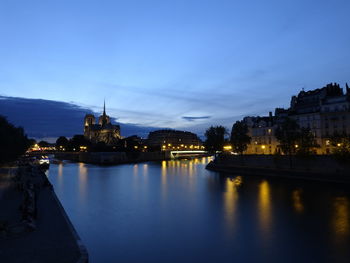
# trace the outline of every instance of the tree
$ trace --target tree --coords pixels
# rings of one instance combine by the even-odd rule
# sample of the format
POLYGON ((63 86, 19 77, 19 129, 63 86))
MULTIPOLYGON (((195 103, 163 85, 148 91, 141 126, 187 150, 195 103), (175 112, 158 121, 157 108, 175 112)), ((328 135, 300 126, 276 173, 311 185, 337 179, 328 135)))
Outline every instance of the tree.
POLYGON ((247 150, 248 145, 251 141, 251 137, 248 134, 248 126, 242 121, 236 121, 236 123, 234 123, 232 128, 230 140, 234 151, 235 151, 243 155, 243 152, 247 150))
POLYGON ((41 147, 48 147, 51 145, 46 141, 43 140, 41 141, 37 144, 41 147))
POLYGON ((292 119, 288 118, 286 118, 282 124, 277 128, 275 132, 275 136, 279 142, 280 143, 279 145, 284 154, 291 155, 295 153, 296 151, 296 146, 300 137, 299 128, 300 130, 300 128, 296 121, 292 119))
POLYGON ((289 157, 290 168, 292 168, 292 156, 296 151, 296 147, 298 140, 300 136, 299 130, 300 128, 296 121, 287 117, 283 122, 276 130, 275 132, 275 136, 279 142, 280 149, 282 150, 284 154, 288 155, 289 157))
POLYGON ((204 145, 207 151, 211 153, 215 153, 217 151, 222 151, 224 144, 225 140, 225 136, 227 132, 226 128, 222 126, 212 126, 206 130, 205 135, 206 139, 204 143, 204 145))
POLYGON ((35 139, 28 139, 29 147, 34 147, 36 143, 37 143, 35 139))
POLYGON ((319 145, 317 143, 315 136, 311 131, 309 128, 301 128, 298 134, 298 137, 296 145, 295 146, 297 155, 306 156, 310 155, 315 154, 315 148, 319 147, 319 145))
POLYGON ((82 135, 74 135, 72 139, 69 140, 69 142, 68 146, 69 150, 76 151, 80 151, 80 147, 82 146, 89 147, 91 144, 91 142, 82 135))
POLYGON ((348 135, 343 135, 335 134, 331 139, 331 145, 333 146, 332 151, 332 153, 338 160, 343 161, 349 161, 350 159, 350 136, 348 135))
POLYGON ((1 144, 0 151, 0 163, 17 160, 16 159, 20 156, 27 150, 30 145, 30 143, 27 137, 24 133, 24 129, 20 127, 16 127, 8 122, 6 118, 0 115, 0 146, 1 144))
POLYGON ((64 148, 64 149, 68 147, 69 141, 66 137, 62 136, 60 136, 56 141, 56 150, 57 148, 59 149, 64 148))

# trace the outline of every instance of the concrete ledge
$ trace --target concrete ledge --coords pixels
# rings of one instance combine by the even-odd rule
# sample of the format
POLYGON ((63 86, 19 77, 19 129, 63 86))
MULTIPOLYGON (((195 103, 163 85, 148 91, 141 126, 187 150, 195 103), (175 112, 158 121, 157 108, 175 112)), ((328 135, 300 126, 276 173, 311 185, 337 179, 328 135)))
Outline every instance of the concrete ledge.
POLYGON ((77 263, 88 263, 88 254, 87 250, 83 244, 78 234, 68 216, 65 211, 56 194, 52 188, 52 194, 55 201, 61 213, 69 228, 76 241, 78 247, 80 251, 81 256, 80 257, 77 261, 77 263))
POLYGON ((225 173, 238 175, 257 176, 267 177, 284 178, 296 179, 309 180, 329 182, 342 183, 350 183, 350 173, 348 177, 337 173, 322 173, 310 171, 304 171, 289 169, 276 168, 256 167, 243 166, 227 164, 220 163, 216 163, 212 161, 206 167, 206 169, 213 171, 225 173))

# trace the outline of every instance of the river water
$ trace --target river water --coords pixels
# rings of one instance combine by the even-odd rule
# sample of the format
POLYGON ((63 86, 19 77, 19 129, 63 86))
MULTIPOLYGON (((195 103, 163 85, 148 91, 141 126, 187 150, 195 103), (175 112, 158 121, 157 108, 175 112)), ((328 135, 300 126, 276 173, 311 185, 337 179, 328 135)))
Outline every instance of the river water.
POLYGON ((200 159, 153 162, 112 166, 99 166, 80 163, 65 163, 51 166, 48 175, 61 202, 88 250, 91 262, 153 262, 194 262, 350 262, 350 187, 335 184, 254 177, 230 177, 204 169, 210 158, 200 159))

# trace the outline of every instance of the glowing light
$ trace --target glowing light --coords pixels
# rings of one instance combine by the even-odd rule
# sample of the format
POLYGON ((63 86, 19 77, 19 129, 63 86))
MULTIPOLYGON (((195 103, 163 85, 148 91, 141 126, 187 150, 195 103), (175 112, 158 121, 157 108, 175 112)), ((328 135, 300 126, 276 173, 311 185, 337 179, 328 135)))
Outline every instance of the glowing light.
POLYGON ((87 148, 86 146, 80 146, 79 149, 80 147, 80 151, 84 151, 88 149, 87 148))
POLYGON ((227 151, 228 151, 232 150, 232 146, 230 145, 226 145, 222 148, 227 151))
POLYGON ((264 145, 262 145, 261 148, 264 149, 267 147, 264 145))
POLYGON ((337 146, 340 147, 341 145, 341 143, 338 143, 337 146))
POLYGON ((298 148, 300 146, 297 144, 296 143, 295 148, 298 148))

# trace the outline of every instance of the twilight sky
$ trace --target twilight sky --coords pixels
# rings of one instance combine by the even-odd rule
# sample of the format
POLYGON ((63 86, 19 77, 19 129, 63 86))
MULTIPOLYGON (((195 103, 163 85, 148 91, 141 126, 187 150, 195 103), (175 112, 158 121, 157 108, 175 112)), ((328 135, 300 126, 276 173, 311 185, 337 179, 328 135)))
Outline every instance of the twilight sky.
MULTIPOLYGON (((331 82, 338 82, 343 87, 350 77, 350 0, 248 0, 242 1, 204 0, 149 1, 63 0, 51 1, 1 0, 0 5, 0 95, 6 97, 49 100, 73 104, 99 113, 106 98, 107 113, 121 122, 156 127, 166 127, 191 130, 201 134, 210 125, 222 124, 230 128, 234 121, 246 115, 267 114, 276 107, 288 107, 291 95, 297 94, 302 88, 306 90, 320 88, 331 82)), ((13 115, 21 113, 12 110, 13 115)), ((39 100, 31 100, 33 104, 39 100)))

